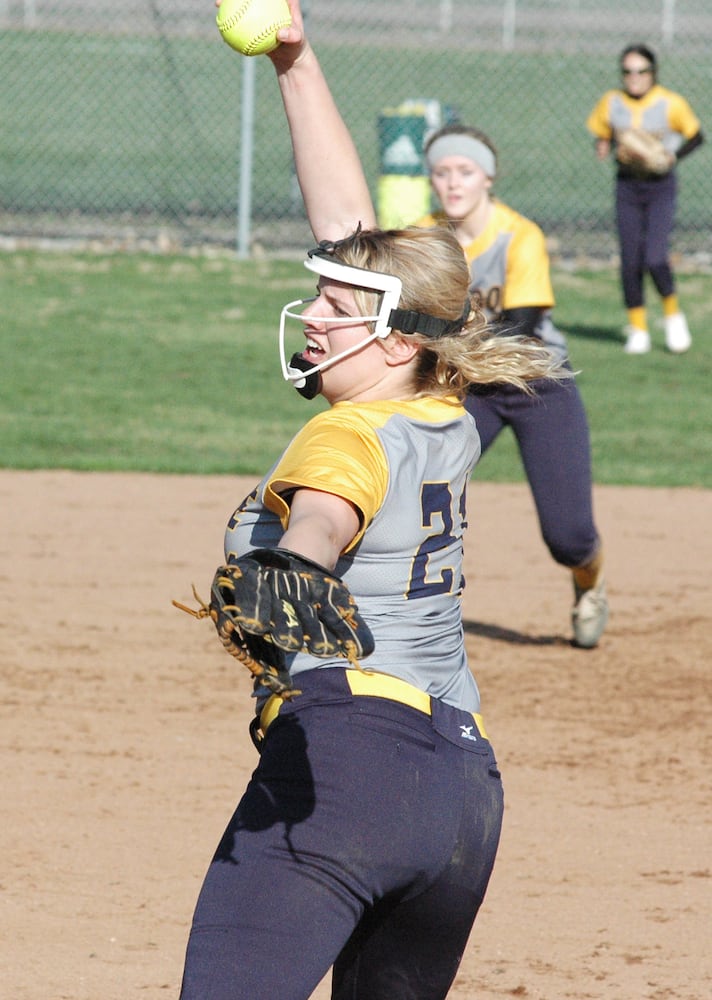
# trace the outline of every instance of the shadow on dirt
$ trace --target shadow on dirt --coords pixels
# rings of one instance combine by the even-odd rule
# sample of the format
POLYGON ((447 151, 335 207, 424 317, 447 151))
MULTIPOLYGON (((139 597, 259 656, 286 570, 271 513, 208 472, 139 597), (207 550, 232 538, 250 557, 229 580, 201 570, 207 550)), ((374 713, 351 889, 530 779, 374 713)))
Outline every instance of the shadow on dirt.
POLYGON ((463 622, 463 627, 466 634, 471 634, 497 641, 513 644, 537 646, 560 646, 571 647, 573 644, 571 640, 561 635, 533 635, 502 627, 497 625, 481 622, 467 620, 463 622))

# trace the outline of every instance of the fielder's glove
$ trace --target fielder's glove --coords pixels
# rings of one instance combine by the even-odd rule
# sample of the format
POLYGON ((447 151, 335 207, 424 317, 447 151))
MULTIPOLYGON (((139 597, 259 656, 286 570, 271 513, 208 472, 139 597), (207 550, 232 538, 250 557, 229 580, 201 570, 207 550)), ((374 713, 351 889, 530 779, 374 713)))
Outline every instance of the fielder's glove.
POLYGON ((217 570, 212 583, 210 604, 206 604, 193 588, 194 595, 200 606, 196 611, 174 600, 174 605, 198 618, 210 617, 225 648, 248 668, 259 682, 272 692, 288 698, 295 694, 284 660, 284 652, 307 652, 320 658, 343 657, 360 669, 359 659, 373 653, 374 641, 369 628, 360 616, 354 599, 342 581, 317 564, 284 549, 258 549, 217 570))
POLYGON ((235 624, 248 633, 263 636, 285 652, 306 652, 321 658, 339 656, 353 662, 370 654, 374 648, 374 640, 368 627, 359 615, 355 601, 342 581, 317 564, 285 549, 257 549, 227 565, 218 568, 212 586, 212 603, 217 607, 219 616, 235 624))
POLYGON ((670 171, 675 161, 674 155, 666 151, 661 140, 651 133, 641 129, 627 128, 618 133, 616 139, 616 157, 619 162, 643 173, 664 174, 670 171))

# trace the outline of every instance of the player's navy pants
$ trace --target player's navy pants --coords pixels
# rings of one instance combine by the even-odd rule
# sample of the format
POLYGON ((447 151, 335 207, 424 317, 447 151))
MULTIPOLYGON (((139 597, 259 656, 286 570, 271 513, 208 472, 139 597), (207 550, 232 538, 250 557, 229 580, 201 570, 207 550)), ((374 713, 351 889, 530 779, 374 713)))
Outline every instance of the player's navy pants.
POLYGON ((332 997, 341 1000, 442 1000, 448 993, 489 880, 498 843, 503 807, 501 780, 491 747, 473 723, 473 716, 432 700, 432 715, 387 699, 351 695, 342 669, 327 668, 297 675, 302 694, 286 704, 268 730, 258 765, 216 852, 199 897, 187 949, 181 1000, 307 1000, 333 964, 332 997))
POLYGON ((563 382, 538 380, 532 384, 536 394, 531 396, 514 387, 478 388, 467 395, 464 405, 476 420, 483 454, 506 425, 511 427, 517 442, 538 515, 542 536, 555 561, 567 567, 584 566, 595 554, 599 545, 599 537, 593 520, 591 467, 589 433, 585 410, 574 378, 563 382))
POLYGON ((677 179, 674 173, 650 180, 620 177, 616 181, 616 217, 621 259, 621 279, 625 306, 629 309, 644 305, 644 277, 648 272, 661 298, 674 294, 675 284, 669 258, 670 240, 674 225, 677 191, 677 179))

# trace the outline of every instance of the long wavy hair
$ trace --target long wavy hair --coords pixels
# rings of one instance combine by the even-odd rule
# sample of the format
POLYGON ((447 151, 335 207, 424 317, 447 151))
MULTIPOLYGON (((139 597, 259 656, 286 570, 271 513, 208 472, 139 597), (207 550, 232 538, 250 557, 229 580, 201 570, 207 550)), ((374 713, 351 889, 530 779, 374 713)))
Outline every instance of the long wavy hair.
MULTIPOLYGON (((413 396, 454 396, 461 401, 470 385, 507 384, 531 392, 530 381, 542 378, 568 378, 571 373, 558 363, 540 339, 511 335, 495 335, 489 327, 482 311, 470 304, 469 293, 470 276, 462 249, 449 228, 439 226, 430 228, 411 227, 395 230, 360 230, 333 246, 333 257, 345 264, 394 275, 401 279, 402 289, 399 307, 453 322, 467 318, 451 333, 437 337, 392 330, 389 336, 398 336, 418 344, 419 349, 414 378, 413 396)), ((379 293, 356 287, 354 292, 357 305, 364 315, 376 315, 379 293)))

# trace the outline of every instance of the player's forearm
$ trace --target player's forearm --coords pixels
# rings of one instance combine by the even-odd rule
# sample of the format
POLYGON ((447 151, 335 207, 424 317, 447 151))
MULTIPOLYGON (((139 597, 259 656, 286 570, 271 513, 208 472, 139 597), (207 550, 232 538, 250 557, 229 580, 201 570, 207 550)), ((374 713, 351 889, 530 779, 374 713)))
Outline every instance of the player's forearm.
POLYGON ((375 225, 375 215, 369 191, 358 154, 350 134, 337 108, 313 50, 307 46, 296 62, 285 71, 278 73, 278 80, 290 130, 297 174, 310 224, 316 239, 339 239, 353 231, 360 222, 365 229, 375 225))
POLYGON ((676 156, 677 162, 687 156, 700 146, 704 140, 703 132, 699 131, 688 140, 677 150, 676 156))
POLYGON ((543 310, 540 306, 527 306, 504 310, 501 315, 498 326, 501 332, 509 334, 514 334, 526 337, 536 336, 537 329, 543 310))

